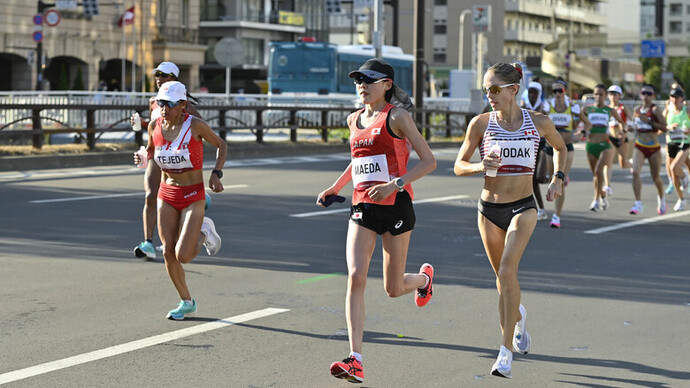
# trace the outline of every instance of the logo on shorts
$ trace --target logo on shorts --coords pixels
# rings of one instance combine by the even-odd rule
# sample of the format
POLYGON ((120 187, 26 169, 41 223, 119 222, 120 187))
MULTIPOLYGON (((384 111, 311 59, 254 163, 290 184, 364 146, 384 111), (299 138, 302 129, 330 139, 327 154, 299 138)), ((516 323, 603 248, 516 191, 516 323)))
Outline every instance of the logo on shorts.
POLYGON ((516 214, 524 210, 525 208, 525 206, 521 206, 523 207, 520 207, 516 209, 512 209, 512 213, 515 214, 516 214))
POLYGON ((186 195, 184 195, 185 200, 186 199, 191 198, 197 195, 197 191, 194 191, 186 195))
POLYGON ((372 128, 371 135, 380 135, 381 131, 381 128, 374 128, 373 130, 372 128))
POLYGON ((361 220, 362 218, 362 212, 354 212, 351 218, 354 220, 361 220))
POLYGON ((403 220, 399 220, 395 225, 394 227, 395 229, 399 229, 403 224, 403 220))

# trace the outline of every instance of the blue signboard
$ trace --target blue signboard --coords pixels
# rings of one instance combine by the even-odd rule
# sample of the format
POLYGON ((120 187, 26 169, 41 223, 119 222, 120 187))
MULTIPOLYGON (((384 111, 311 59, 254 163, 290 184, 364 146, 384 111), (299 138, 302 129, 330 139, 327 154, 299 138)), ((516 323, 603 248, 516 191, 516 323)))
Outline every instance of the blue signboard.
POLYGON ((665 55, 665 42, 662 40, 641 40, 641 58, 663 58, 665 55))

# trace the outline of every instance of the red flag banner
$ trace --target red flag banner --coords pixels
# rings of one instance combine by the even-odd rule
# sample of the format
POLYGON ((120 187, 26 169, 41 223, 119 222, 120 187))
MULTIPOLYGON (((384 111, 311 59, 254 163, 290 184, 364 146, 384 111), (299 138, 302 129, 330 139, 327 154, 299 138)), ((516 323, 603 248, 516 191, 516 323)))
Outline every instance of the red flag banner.
POLYGON ((119 18, 118 23, 118 27, 122 27, 125 25, 129 25, 134 23, 134 16, 135 8, 133 5, 131 8, 127 9, 123 15, 119 18))

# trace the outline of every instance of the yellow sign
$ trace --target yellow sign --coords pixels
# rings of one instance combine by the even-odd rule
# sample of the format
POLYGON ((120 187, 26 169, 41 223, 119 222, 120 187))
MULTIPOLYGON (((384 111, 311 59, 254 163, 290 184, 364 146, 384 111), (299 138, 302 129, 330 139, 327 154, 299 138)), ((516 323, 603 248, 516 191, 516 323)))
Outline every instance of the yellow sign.
POLYGON ((299 26, 304 26, 304 18, 303 14, 299 13, 284 11, 279 11, 279 24, 283 24, 299 26))

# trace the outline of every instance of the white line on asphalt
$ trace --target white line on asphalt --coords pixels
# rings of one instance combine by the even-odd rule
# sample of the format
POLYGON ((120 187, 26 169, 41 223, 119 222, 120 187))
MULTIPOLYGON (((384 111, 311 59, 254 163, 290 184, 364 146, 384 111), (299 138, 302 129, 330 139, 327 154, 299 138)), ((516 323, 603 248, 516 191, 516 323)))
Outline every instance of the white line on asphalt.
POLYGON ((611 231, 621 229, 637 226, 675 218, 683 216, 690 214, 690 210, 685 210, 687 211, 676 212, 672 214, 668 214, 660 216, 652 217, 624 223, 610 226, 587 230, 583 233, 590 234, 600 234, 611 231))
POLYGON ((138 340, 62 359, 6 373, 0 375, 0 385, 74 366, 134 351, 167 342, 245 322, 289 311, 289 309, 267 308, 195 326, 138 340))
MULTIPOLYGON (((112 194, 107 195, 91 196, 74 197, 54 199, 36 200, 28 201, 28 203, 38 204, 47 203, 65 202, 87 200, 92 200, 99 199, 120 197, 133 196, 141 196, 145 193, 141 192, 134 193, 112 194)), ((240 188, 245 188, 249 186, 243 184, 241 185, 233 185, 225 186, 224 185, 225 189, 240 188)))
MULTIPOLYGON (((336 213, 349 212, 350 207, 338 209, 326 210, 312 212, 293 214, 291 214, 290 217, 304 218, 306 217, 317 216, 336 213)), ((449 196, 439 197, 413 201, 414 205, 425 203, 440 202, 467 198, 467 195, 457 195, 455 196, 449 196)))

